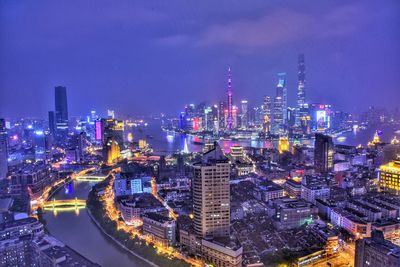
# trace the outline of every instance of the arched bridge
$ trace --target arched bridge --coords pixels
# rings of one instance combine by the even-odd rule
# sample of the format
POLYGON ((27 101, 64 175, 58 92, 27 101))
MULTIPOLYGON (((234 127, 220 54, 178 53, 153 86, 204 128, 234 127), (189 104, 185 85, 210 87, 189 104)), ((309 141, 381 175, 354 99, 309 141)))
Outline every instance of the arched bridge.
POLYGON ((68 210, 73 210, 82 209, 86 207, 86 201, 84 200, 79 199, 75 198, 75 199, 55 200, 55 199, 48 201, 44 202, 42 206, 44 210, 53 210, 57 211, 68 210))

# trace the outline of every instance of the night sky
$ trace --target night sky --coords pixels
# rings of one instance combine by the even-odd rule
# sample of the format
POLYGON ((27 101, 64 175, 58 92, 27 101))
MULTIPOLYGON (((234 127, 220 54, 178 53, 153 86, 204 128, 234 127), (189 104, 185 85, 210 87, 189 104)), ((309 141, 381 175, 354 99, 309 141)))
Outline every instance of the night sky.
POLYGON ((323 102, 332 104, 337 108, 352 112, 361 111, 370 105, 393 108, 399 106, 400 92, 400 0, 321 1, 299 0, 287 1, 279 0, 174 1, 170 0, 122 1, 87 1, 83 0, 41 1, 4 0, 0 2, 0 117, 36 116, 46 118, 48 110, 54 110, 54 86, 61 85, 67 86, 70 115, 83 115, 93 109, 104 114, 107 108, 116 110, 117 115, 154 114, 158 112, 177 113, 186 103, 215 102, 225 98, 227 69, 231 65, 233 77, 234 102, 239 105, 239 100, 246 98, 253 104, 261 104, 263 95, 275 95, 276 73, 287 72, 289 101, 293 104, 295 100, 297 57, 300 52, 305 54, 307 78, 307 96, 311 102, 323 102))

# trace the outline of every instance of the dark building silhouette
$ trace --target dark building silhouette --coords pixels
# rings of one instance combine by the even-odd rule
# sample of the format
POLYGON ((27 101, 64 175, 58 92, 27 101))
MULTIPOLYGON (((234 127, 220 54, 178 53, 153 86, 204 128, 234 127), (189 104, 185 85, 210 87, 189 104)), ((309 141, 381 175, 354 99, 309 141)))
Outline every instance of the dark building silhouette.
POLYGON ((315 133, 314 160, 314 165, 316 172, 323 173, 325 173, 331 171, 333 167, 333 163, 334 145, 331 137, 329 136, 317 133, 316 135, 315 133))
POLYGON ((0 119, 0 180, 6 178, 8 170, 8 137, 5 124, 5 120, 4 119, 0 119))
POLYGON ((400 266, 400 247, 396 245, 389 241, 385 240, 382 231, 372 231, 372 237, 368 238, 359 239, 356 241, 355 252, 355 267, 369 267, 376 266, 395 267, 400 266))
POLYGON ((48 114, 49 130, 51 135, 52 134, 54 136, 56 132, 56 126, 55 115, 54 111, 49 111, 48 114))
POLYGON ((57 86, 56 88, 55 86, 55 114, 57 131, 63 132, 68 130, 68 113, 67 96, 66 87, 61 86, 57 86))

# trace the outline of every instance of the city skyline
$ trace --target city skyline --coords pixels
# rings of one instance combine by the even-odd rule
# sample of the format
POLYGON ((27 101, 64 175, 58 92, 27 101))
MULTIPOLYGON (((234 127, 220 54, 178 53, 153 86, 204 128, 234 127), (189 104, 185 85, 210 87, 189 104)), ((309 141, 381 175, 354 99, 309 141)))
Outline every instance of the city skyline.
POLYGON ((174 9, 180 2, 172 2, 169 7, 157 2, 145 4, 119 3, 106 12, 107 5, 103 3, 90 15, 91 6, 84 3, 76 6, 66 3, 61 6, 55 6, 43 1, 30 7, 29 12, 24 8, 30 4, 3 2, 1 14, 2 33, 6 36, 0 48, 0 54, 3 59, 0 65, 0 96, 2 100, 0 114, 4 117, 22 117, 28 115, 45 118, 48 110, 53 110, 53 89, 59 85, 67 87, 71 117, 85 114, 92 110, 101 110, 107 107, 123 115, 158 113, 176 114, 187 103, 206 101, 215 104, 226 96, 226 68, 231 65, 233 77, 234 105, 239 106, 241 100, 248 100, 250 106, 261 104, 264 95, 274 96, 277 73, 287 72, 288 106, 296 106, 297 84, 297 58, 300 53, 305 53, 307 79, 306 84, 307 97, 310 103, 317 102, 329 103, 342 110, 356 112, 372 105, 394 108, 399 79, 396 75, 400 60, 397 45, 400 36, 395 29, 399 19, 395 16, 399 5, 393 0, 383 7, 375 1, 362 2, 354 1, 343 4, 328 2, 317 5, 305 3, 286 3, 270 5, 261 1, 251 6, 244 6, 237 2, 223 2, 221 16, 204 4, 197 7, 183 6, 179 9, 174 9), (47 14, 53 23, 46 26, 43 15, 47 14), (150 35, 144 28, 145 22, 148 29, 158 29, 150 35), (79 14, 80 20, 72 21, 72 14, 79 14), (30 21, 28 28, 23 28, 24 21, 30 21), (155 93, 161 96, 157 99, 151 98, 155 93), (315 27, 318 18, 319 27, 315 27), (162 100, 168 98, 168 103, 162 100))
POLYGON ((400 267, 400 75, 400 30, 400 0, 379 1, 375 0, 320 1, 258 0, 250 1, 230 0, 191 2, 179 0, 121 1, 98 1, 3 0, 0 6, 0 266, 175 267, 296 267, 346 266, 351 267, 400 267))

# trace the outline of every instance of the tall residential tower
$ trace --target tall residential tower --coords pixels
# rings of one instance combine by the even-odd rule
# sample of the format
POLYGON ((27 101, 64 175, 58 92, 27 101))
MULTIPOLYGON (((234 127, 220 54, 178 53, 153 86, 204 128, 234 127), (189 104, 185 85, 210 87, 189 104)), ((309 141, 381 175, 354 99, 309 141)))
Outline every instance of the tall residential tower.
POLYGON ((230 177, 230 166, 228 158, 226 158, 218 144, 219 143, 215 143, 214 148, 203 155, 201 162, 194 164, 193 191, 194 226, 196 237, 203 238, 228 237, 230 234, 230 187, 229 183, 230 177))

